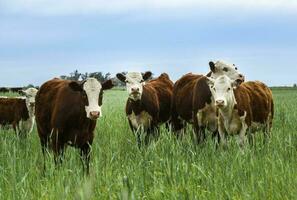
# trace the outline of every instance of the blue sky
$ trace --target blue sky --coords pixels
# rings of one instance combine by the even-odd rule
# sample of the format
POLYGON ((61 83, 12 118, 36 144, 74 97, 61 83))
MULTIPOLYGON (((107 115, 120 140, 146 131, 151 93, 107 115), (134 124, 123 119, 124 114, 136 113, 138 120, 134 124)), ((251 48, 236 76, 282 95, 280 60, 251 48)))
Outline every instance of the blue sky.
POLYGON ((98 0, 62 0, 58 1, 44 0, 0 0, 0 86, 18 86, 32 83, 38 85, 52 78, 63 74, 67 74, 77 69, 82 72, 88 72, 99 71, 115 73, 123 71, 141 71, 150 70, 156 75, 166 71, 174 81, 187 72, 202 73, 208 72, 208 61, 213 60, 223 60, 230 63, 235 63, 248 80, 260 80, 271 86, 280 85, 291 85, 297 82, 297 69, 295 65, 297 54, 297 1, 287 0, 240 0, 236 1, 226 0, 217 1, 213 0, 206 1, 194 0, 112 0, 108 1, 98 0))

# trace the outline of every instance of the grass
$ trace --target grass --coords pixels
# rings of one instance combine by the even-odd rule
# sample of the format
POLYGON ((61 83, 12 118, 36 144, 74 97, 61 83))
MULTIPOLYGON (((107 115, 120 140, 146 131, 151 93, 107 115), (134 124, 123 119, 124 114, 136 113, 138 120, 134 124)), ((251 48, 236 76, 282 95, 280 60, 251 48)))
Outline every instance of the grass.
POLYGON ((198 146, 193 143, 189 133, 183 140, 178 140, 162 126, 160 139, 151 143, 147 148, 138 149, 136 140, 130 130, 124 112, 126 95, 125 91, 110 91, 105 93, 103 108, 103 117, 98 121, 94 143, 92 148, 91 169, 90 175, 84 177, 78 151, 71 147, 67 148, 64 163, 57 170, 54 165, 52 155, 46 160, 47 170, 43 172, 43 159, 36 128, 27 139, 18 138, 11 130, 1 130, 0 135, 0 199, 131 199, 283 199, 297 199, 297 109, 296 104, 297 90, 273 90, 276 110, 272 136, 268 144, 262 145, 262 133, 257 134, 257 141, 254 147, 247 145, 244 149, 240 149, 233 140, 226 150, 216 149, 213 141, 209 139, 204 145, 198 146))

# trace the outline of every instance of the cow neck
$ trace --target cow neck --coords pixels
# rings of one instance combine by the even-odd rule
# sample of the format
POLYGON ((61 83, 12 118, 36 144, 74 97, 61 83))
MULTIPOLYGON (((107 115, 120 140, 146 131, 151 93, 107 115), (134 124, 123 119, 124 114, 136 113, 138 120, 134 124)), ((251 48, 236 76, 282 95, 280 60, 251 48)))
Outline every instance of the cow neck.
POLYGON ((33 118, 34 116, 34 106, 32 109, 30 106, 26 105, 27 110, 28 112, 29 118, 33 118))
MULTIPOLYGON (((231 101, 225 109, 219 109, 219 111, 225 121, 229 123, 230 122, 232 121, 233 115, 233 111, 237 103, 236 102, 236 101, 231 101)), ((233 95, 234 99, 235 100, 235 98, 233 95)))
POLYGON ((130 99, 129 98, 129 102, 131 106, 132 110, 135 114, 137 114, 141 113, 141 110, 142 112, 144 108, 143 107, 142 101, 140 100, 135 101, 130 99))
POLYGON ((20 99, 21 105, 20 103, 22 111, 21 117, 23 121, 24 119, 25 121, 33 117, 31 116, 34 116, 34 113, 30 113, 29 106, 28 107, 26 99, 20 99))

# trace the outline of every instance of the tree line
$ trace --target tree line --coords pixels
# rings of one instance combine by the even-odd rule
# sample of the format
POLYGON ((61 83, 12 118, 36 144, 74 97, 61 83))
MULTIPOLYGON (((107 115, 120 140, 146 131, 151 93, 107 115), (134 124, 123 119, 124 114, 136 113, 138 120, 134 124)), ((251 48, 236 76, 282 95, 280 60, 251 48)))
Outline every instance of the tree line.
MULTIPOLYGON (((95 72, 87 73, 89 72, 81 73, 77 70, 76 70, 67 75, 61 75, 60 78, 65 80, 82 81, 87 79, 88 78, 95 78, 102 83, 103 82, 107 80, 112 79, 114 85, 119 86, 123 86, 124 84, 115 77, 111 77, 111 73, 108 73, 110 72, 104 74, 103 72, 95 72)), ((125 74, 128 72, 121 72, 125 74)))

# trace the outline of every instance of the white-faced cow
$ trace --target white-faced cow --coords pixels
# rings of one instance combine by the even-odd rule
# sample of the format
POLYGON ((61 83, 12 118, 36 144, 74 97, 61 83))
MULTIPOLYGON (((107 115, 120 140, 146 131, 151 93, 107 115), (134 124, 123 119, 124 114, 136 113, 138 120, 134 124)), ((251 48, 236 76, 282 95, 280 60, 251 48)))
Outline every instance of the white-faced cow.
POLYGON ((194 124, 194 129, 199 143, 205 140, 205 129, 207 129, 213 133, 213 137, 218 136, 218 142, 220 138, 218 132, 218 127, 217 123, 216 110, 213 98, 209 87, 207 83, 207 77, 216 78, 222 75, 226 75, 233 80, 239 80, 244 83, 244 76, 238 71, 237 67, 233 64, 228 64, 221 61, 217 61, 216 63, 210 62, 209 64, 211 72, 206 76, 204 76, 198 79, 194 87, 192 103, 193 107, 192 117, 194 124))
POLYGON ((63 80, 55 78, 45 83, 41 86, 36 98, 36 120, 38 132, 40 139, 43 153, 45 153, 46 147, 50 147, 54 151, 55 161, 63 155, 64 150, 67 145, 70 145, 80 149, 82 157, 85 162, 88 173, 89 169, 90 149, 94 136, 94 130, 96 125, 96 121, 102 114, 101 106, 102 106, 103 91, 104 91, 113 87, 112 81, 108 80, 102 84, 94 78, 89 78, 84 81, 75 81, 63 80))
POLYGON ((148 143, 149 135, 157 133, 160 124, 164 123, 169 122, 170 118, 170 110, 172 94, 173 87, 173 83, 169 77, 166 73, 161 74, 158 78, 145 82, 150 78, 152 74, 151 72, 147 72, 143 74, 136 72, 130 72, 125 75, 121 73, 117 74, 117 78, 121 81, 126 83, 126 87, 129 95, 126 105, 126 113, 132 131, 137 133, 138 145, 141 143, 140 138, 141 131, 146 133, 145 143, 148 143))
POLYGON ((17 134, 26 136, 27 135, 31 133, 33 129, 35 120, 34 112, 35 104, 35 97, 38 90, 34 88, 27 88, 29 89, 19 91, 20 94, 24 96, 20 97, 1 97, 0 100, 0 124, 4 126, 8 125, 12 125, 12 126, 14 130, 17 134))
POLYGON ((205 76, 191 73, 185 75, 174 84, 172 107, 171 111, 172 113, 172 122, 174 131, 179 132, 183 129, 186 123, 194 124, 194 128, 196 133, 199 140, 200 141, 204 139, 204 133, 206 127, 215 133, 217 129, 215 118, 215 112, 214 105, 211 100, 211 94, 208 86, 206 81, 206 77, 211 77, 215 78, 221 74, 225 74, 229 76, 233 79, 244 79, 243 75, 240 74, 235 66, 236 65, 231 65, 221 61, 218 61, 215 63, 211 61, 209 65, 211 71, 205 76))
POLYGON ((222 143, 222 144, 226 144, 225 136, 226 134, 231 135, 239 135, 239 142, 241 145, 244 143, 247 131, 250 133, 249 136, 253 136, 250 134, 261 127, 267 137, 269 135, 272 124, 272 121, 274 113, 274 105, 271 90, 264 84, 258 81, 254 82, 246 82, 239 85, 237 80, 232 80, 223 74, 216 79, 209 78, 208 81, 214 100, 216 108, 218 108, 218 128, 222 143))

